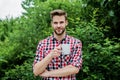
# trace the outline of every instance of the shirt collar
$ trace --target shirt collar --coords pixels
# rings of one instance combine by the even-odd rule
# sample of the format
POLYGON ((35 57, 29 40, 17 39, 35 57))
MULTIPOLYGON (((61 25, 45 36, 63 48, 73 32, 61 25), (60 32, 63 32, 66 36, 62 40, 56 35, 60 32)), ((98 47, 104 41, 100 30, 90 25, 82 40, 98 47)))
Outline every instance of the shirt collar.
MULTIPOLYGON (((64 39, 63 37, 62 41, 67 39, 68 35, 66 32, 64 39)), ((53 32, 51 37, 52 39, 53 40, 57 40, 54 36, 53 32)))

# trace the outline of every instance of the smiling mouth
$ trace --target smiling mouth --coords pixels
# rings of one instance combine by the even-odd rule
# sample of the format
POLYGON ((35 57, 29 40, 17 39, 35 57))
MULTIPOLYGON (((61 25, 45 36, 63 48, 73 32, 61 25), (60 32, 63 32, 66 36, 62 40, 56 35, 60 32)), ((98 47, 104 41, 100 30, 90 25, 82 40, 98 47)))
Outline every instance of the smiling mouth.
POLYGON ((61 32, 63 30, 57 30, 57 32, 61 32))
POLYGON ((62 32, 62 29, 56 29, 57 32, 62 32))
POLYGON ((62 35, 65 31, 65 30, 60 29, 56 29, 54 32, 58 35, 62 35))

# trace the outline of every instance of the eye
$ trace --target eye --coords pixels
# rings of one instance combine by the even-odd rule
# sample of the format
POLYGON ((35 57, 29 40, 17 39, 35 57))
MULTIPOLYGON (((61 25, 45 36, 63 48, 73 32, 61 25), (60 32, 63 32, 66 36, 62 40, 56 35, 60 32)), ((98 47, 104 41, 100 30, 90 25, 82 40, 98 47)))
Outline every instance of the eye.
POLYGON ((64 22, 65 21, 61 21, 60 24, 63 24, 64 22))
POLYGON ((54 24, 59 24, 56 22, 54 22, 54 24))

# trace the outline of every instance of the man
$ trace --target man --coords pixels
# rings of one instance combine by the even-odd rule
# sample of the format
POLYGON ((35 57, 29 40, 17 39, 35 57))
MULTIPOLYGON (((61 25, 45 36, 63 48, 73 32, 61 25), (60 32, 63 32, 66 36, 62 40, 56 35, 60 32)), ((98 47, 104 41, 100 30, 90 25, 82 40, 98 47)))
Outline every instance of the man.
MULTIPOLYGON (((59 10, 55 10, 51 11, 51 24, 54 31, 53 30, 53 35, 39 42, 36 53, 36 57, 34 61, 33 70, 34 75, 37 76, 39 75, 40 76, 44 79, 42 80, 76 80, 75 73, 76 75, 79 71, 82 65, 82 45, 81 41, 77 39, 66 34, 66 27, 68 24, 67 17, 67 13, 65 11, 61 10, 57 9, 59 10), (65 49, 65 46, 62 46, 64 44, 69 44, 68 47, 70 47, 70 53, 68 54, 63 54, 62 49, 64 47, 65 49)), ((67 48, 66 51, 68 50, 67 48)))

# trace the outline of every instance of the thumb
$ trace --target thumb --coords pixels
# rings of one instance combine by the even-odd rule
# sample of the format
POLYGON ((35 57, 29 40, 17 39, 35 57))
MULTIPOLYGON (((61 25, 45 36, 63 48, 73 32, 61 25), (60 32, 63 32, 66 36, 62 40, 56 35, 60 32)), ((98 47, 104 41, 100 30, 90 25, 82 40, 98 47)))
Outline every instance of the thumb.
POLYGON ((57 48, 61 50, 62 45, 60 44, 57 48))

